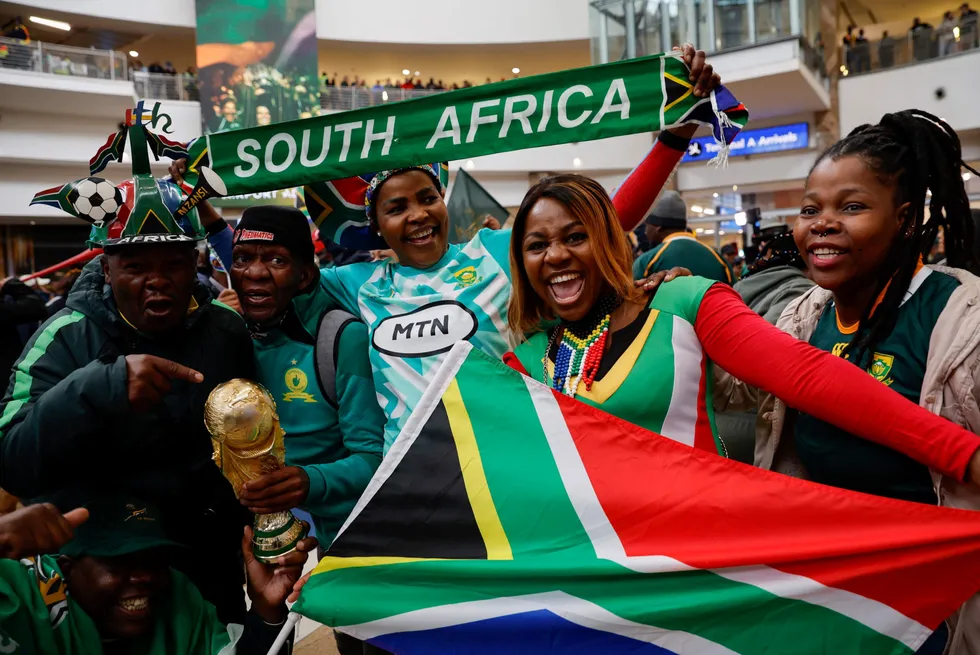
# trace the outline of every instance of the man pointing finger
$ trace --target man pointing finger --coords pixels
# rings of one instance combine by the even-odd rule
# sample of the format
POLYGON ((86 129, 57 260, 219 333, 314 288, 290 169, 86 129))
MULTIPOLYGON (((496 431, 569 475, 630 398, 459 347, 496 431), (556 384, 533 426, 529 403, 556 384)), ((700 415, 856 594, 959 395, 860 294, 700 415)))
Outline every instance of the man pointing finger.
POLYGON ((173 230, 171 222, 156 220, 159 211, 119 237, 98 239, 105 253, 87 265, 68 296, 66 307, 41 326, 23 351, 0 407, 0 487, 27 500, 43 499, 64 488, 83 487, 92 492, 124 494, 144 499, 159 509, 168 538, 188 546, 173 564, 194 582, 224 622, 243 622, 245 611, 239 540, 251 517, 211 459, 212 447, 203 419, 204 403, 214 386, 236 377, 253 377, 252 343, 242 317, 211 298, 211 292, 196 280, 196 241, 205 235, 173 230))

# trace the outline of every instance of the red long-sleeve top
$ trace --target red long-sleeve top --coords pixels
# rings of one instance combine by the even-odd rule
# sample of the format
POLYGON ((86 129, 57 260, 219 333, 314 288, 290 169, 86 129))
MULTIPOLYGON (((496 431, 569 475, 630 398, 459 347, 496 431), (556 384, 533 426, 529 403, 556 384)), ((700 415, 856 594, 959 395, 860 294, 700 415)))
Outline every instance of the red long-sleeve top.
POLYGON ((631 231, 643 220, 672 172, 683 155, 688 141, 669 132, 663 132, 646 156, 627 176, 611 197, 624 230, 631 231))
MULTIPOLYGON (((937 471, 960 480, 965 479, 969 462, 980 446, 978 436, 920 407, 884 385, 850 362, 818 349, 777 329, 747 307, 737 293, 725 285, 715 284, 705 294, 699 307, 694 329, 706 355, 726 371, 749 384, 773 394, 790 406, 863 438, 896 450, 937 471)), ((515 356, 504 357, 510 366, 526 374, 515 356)))

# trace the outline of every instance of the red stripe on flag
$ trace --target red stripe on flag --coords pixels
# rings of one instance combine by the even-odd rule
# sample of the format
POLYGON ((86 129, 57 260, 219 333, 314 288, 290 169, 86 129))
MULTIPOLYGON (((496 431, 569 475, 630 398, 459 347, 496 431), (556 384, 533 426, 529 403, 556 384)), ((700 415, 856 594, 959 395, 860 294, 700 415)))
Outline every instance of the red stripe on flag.
POLYGON ((555 393, 598 499, 629 556, 667 556, 701 569, 736 567, 763 564, 882 602, 929 627, 935 627, 980 587, 980 517, 976 513, 891 500, 828 487, 744 465, 664 438, 555 393))
POLYGON ((361 178, 357 176, 335 180, 328 182, 336 191, 340 199, 349 204, 358 207, 363 207, 365 194, 368 184, 361 178))
POLYGON ((694 447, 712 453, 718 453, 709 417, 706 399, 707 395, 707 357, 702 353, 700 368, 700 377, 697 404, 697 417, 695 426, 694 447))

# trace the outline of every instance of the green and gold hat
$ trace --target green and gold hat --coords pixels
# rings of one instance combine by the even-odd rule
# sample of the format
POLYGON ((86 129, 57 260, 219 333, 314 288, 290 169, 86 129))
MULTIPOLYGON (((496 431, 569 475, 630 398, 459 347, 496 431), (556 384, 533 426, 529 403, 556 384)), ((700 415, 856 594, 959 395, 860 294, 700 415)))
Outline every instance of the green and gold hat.
POLYGON ((135 109, 127 110, 124 128, 111 135, 90 161, 89 176, 37 193, 30 204, 40 204, 56 207, 93 225, 88 245, 105 248, 133 244, 153 244, 200 240, 206 237, 196 209, 179 219, 176 211, 182 200, 178 186, 166 180, 155 180, 151 173, 148 149, 158 161, 161 156, 173 159, 186 158, 188 154, 187 146, 150 131, 147 123, 170 118, 159 112, 159 102, 147 110, 141 100, 135 109), (122 161, 127 139, 130 144, 133 178, 117 185, 97 175, 112 161, 122 161))

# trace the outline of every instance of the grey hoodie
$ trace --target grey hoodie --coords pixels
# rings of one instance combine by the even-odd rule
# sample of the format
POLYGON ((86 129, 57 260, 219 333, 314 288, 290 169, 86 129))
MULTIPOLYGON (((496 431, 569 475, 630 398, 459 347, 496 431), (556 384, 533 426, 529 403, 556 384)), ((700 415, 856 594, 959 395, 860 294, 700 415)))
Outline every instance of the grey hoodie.
POLYGON ((745 277, 734 285, 734 290, 739 293, 747 305, 771 324, 775 325, 784 308, 793 300, 800 296, 812 287, 813 283, 798 268, 791 266, 777 266, 745 277))

